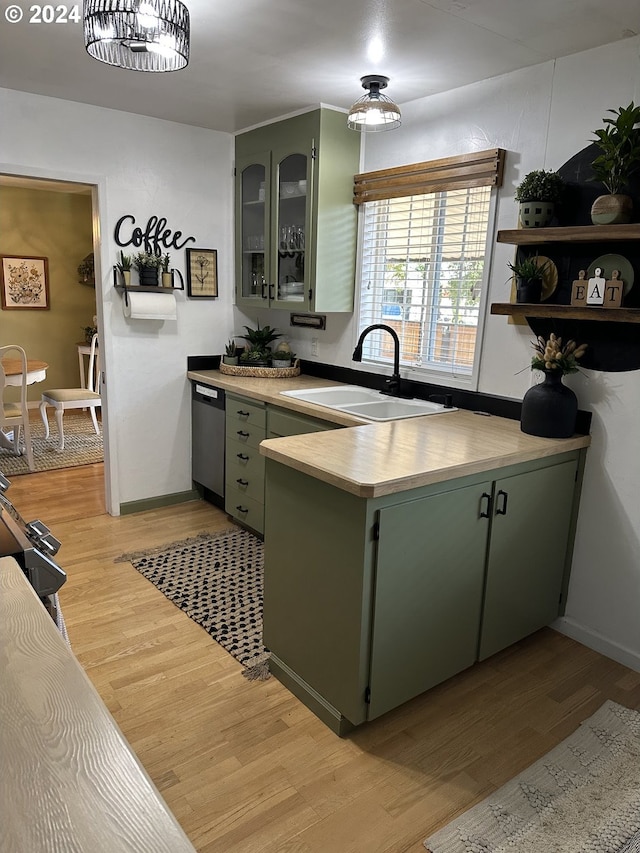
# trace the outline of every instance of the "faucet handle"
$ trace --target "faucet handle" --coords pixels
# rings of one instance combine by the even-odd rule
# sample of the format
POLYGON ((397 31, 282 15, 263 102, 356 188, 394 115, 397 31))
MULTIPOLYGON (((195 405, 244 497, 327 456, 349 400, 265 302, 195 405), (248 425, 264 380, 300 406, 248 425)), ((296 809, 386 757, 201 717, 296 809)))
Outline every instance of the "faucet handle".
POLYGON ((433 394, 428 396, 428 400, 433 402, 442 403, 445 408, 453 408, 453 399, 451 394, 433 394))

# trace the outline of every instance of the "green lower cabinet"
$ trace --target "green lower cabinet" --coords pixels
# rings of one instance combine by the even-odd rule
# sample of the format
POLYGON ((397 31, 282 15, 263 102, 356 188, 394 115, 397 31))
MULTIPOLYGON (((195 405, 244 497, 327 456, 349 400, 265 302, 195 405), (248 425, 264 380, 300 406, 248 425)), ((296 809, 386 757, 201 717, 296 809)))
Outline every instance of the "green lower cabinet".
POLYGON ((488 555, 482 625, 478 660, 483 660, 553 621, 559 615, 560 602, 576 487, 576 463, 572 461, 499 480, 495 482, 493 514, 488 555))
POLYGON ((479 515, 483 493, 491 491, 489 482, 381 509, 379 513, 379 539, 376 564, 375 601, 373 607, 369 719, 373 719, 468 667, 476 660, 483 590, 487 521, 479 515))
POLYGON ((561 613, 560 595, 568 579, 579 492, 579 476, 585 453, 574 452, 381 498, 362 499, 267 458, 266 463, 264 641, 272 653, 271 667, 274 674, 338 734, 379 716, 546 625, 561 613))

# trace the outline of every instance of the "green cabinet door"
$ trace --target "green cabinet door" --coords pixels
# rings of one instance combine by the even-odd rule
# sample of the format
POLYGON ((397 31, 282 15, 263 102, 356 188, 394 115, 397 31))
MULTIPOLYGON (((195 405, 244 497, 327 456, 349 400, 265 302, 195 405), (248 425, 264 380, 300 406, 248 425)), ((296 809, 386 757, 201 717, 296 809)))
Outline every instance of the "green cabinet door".
POLYGON ((375 718, 472 665, 476 659, 483 588, 488 524, 487 514, 491 484, 487 482, 384 508, 379 511, 379 536, 376 571, 371 658, 369 719, 375 718))
POLYGON ((576 483, 577 461, 569 461, 496 481, 479 652, 479 660, 484 659, 550 623, 559 615, 561 590, 569 541, 576 483))

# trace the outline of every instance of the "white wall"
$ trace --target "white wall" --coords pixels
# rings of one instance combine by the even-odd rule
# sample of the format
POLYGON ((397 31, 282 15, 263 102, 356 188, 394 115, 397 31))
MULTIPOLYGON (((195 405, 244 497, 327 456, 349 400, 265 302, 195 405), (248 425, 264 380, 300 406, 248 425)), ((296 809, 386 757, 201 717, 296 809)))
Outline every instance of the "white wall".
MULTIPOLYGON (((187 355, 219 353, 232 331, 233 258, 232 253, 232 139, 231 135, 82 104, 0 89, 0 171, 98 183, 99 191, 102 272, 97 294, 104 332, 103 350, 107 377, 107 435, 115 485, 110 508, 116 513, 121 503, 186 491, 191 488, 189 383, 186 378, 187 355), (219 299, 194 301, 178 293, 177 321, 148 321, 124 319, 121 296, 113 289, 111 269, 119 250, 113 238, 116 220, 130 212, 143 227, 152 214, 166 217, 170 228, 196 238, 195 246, 218 249, 219 299)), ((171 252, 173 265, 184 274, 184 250, 171 252)))

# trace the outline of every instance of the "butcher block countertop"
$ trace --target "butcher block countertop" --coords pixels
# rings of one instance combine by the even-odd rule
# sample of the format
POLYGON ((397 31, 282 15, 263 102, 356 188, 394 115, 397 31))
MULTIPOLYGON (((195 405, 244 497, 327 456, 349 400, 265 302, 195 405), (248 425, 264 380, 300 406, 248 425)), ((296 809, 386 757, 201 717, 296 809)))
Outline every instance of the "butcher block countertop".
POLYGON ((279 391, 341 384, 311 377, 300 376, 290 380, 266 380, 223 375, 215 371, 189 372, 188 377, 252 398, 353 428, 324 431, 266 440, 260 444, 260 452, 267 457, 360 497, 368 498, 392 494, 457 478, 477 474, 589 447, 590 436, 578 435, 568 439, 550 439, 531 436, 521 432, 519 421, 462 410, 393 421, 363 424, 361 419, 280 395, 279 391))
POLYGON ((3 767, 0 782, 0 850, 33 853, 56 851, 105 851, 117 853, 194 853, 193 847, 147 775, 104 704, 13 557, 1 557, 0 562, 0 702, 1 711, 0 746, 3 767))

